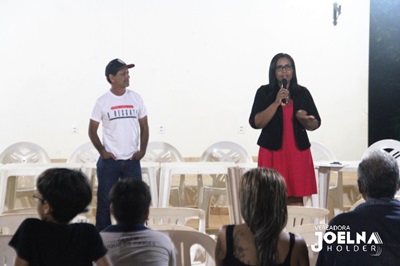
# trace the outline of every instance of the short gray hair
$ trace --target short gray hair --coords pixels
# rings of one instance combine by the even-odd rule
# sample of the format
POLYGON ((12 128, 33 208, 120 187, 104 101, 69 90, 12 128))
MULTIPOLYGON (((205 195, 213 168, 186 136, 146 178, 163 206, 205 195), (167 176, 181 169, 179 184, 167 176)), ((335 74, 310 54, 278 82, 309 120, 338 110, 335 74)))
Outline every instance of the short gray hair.
POLYGON ((390 154, 384 151, 375 151, 361 161, 358 168, 358 184, 360 192, 370 198, 393 198, 399 188, 400 183, 399 178, 399 169, 398 164, 395 158, 390 154))

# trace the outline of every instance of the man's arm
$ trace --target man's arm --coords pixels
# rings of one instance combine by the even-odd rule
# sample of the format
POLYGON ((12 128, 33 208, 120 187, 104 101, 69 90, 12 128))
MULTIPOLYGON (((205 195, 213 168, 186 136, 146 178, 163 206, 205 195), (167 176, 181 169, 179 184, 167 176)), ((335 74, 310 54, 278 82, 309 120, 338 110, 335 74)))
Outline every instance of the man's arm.
POLYGON ((29 262, 23 259, 18 256, 15 259, 14 266, 28 266, 29 264, 29 262))
POLYGON ((132 159, 139 160, 143 158, 146 153, 147 146, 149 138, 149 132, 148 121, 147 116, 144 117, 140 119, 139 118, 140 132, 140 150, 133 154, 132 159))
POLYGON ((100 123, 91 119, 90 119, 88 131, 88 134, 91 141, 94 146, 98 151, 101 157, 105 159, 109 158, 116 159, 114 155, 111 153, 106 151, 106 150, 102 144, 99 137, 97 133, 98 129, 100 123))

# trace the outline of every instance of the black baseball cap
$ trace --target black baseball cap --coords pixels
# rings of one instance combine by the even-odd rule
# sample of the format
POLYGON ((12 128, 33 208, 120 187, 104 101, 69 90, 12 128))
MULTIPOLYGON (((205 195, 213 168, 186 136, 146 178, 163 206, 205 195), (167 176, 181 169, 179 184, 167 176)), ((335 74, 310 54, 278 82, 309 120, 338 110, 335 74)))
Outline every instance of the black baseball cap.
POLYGON ((108 79, 109 74, 116 75, 116 74, 121 68, 125 67, 129 69, 130 68, 132 68, 136 65, 132 64, 127 64, 120 59, 116 58, 109 62, 107 66, 106 65, 105 74, 108 79))

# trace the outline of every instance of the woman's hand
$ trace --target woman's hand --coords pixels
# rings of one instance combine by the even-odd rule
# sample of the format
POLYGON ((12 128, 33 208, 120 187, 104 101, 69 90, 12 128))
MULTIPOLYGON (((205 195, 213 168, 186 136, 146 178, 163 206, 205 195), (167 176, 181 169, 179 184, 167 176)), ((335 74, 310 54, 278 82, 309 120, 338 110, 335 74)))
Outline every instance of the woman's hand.
POLYGON ((276 104, 280 104, 282 103, 282 99, 286 99, 289 98, 289 90, 286 89, 286 88, 282 88, 278 91, 275 102, 276 104))
POLYGON ((301 109, 296 112, 296 117, 303 127, 308 130, 314 130, 319 127, 319 122, 317 121, 313 115, 308 115, 306 111, 301 109))

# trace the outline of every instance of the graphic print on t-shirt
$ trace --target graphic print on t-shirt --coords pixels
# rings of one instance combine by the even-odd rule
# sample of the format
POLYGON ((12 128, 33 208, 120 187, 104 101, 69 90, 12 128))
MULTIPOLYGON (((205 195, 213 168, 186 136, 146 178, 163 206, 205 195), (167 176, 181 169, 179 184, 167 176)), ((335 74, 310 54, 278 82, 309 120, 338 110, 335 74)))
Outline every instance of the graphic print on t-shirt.
POLYGON ((119 106, 115 106, 111 107, 111 111, 107 113, 109 120, 121 119, 130 118, 137 118, 138 114, 138 110, 135 110, 133 105, 117 105, 119 106))

